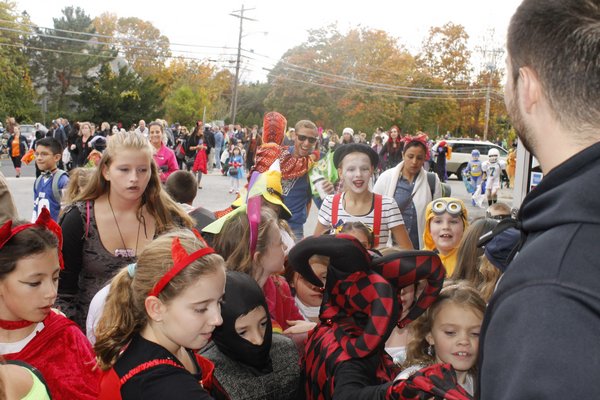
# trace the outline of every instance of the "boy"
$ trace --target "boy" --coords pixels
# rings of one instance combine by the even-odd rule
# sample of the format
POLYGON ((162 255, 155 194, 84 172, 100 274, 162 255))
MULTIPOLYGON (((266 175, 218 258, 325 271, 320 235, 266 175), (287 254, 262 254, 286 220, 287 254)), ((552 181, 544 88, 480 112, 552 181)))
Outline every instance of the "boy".
POLYGON ((216 219, 214 213, 202 207, 194 208, 192 205, 197 193, 195 177, 190 171, 179 170, 172 173, 167 179, 165 183, 165 189, 172 199, 178 203, 196 222, 195 228, 199 231, 216 219))
POLYGON ((32 221, 36 221, 39 214, 43 208, 47 208, 50 212, 52 218, 57 222, 61 208, 61 203, 62 191, 67 185, 69 181, 69 177, 65 171, 58 169, 57 165, 62 157, 62 148, 60 143, 56 138, 48 137, 36 141, 35 150, 35 163, 42 173, 36 180, 34 184, 34 204, 32 221))

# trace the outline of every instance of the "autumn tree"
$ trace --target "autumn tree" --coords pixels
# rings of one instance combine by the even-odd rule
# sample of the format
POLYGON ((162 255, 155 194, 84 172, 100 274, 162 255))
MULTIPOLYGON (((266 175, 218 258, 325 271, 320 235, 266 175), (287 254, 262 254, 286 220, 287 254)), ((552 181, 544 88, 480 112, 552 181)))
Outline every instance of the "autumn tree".
POLYGON ((2 32, 0 36, 0 117, 3 122, 6 116, 15 117, 17 121, 29 121, 34 117, 38 116, 39 112, 34 103, 35 96, 28 68, 27 59, 23 49, 27 35, 27 27, 30 23, 27 14, 20 16, 16 13, 15 3, 2 1, 0 5, 0 28, 2 32))
POLYGON ((117 51, 133 68, 139 74, 144 77, 156 76, 165 66, 167 60, 171 57, 170 42, 168 38, 159 31, 151 22, 135 17, 118 18, 115 13, 104 13, 94 19, 93 24, 96 30, 105 37, 98 39, 105 45, 117 51))

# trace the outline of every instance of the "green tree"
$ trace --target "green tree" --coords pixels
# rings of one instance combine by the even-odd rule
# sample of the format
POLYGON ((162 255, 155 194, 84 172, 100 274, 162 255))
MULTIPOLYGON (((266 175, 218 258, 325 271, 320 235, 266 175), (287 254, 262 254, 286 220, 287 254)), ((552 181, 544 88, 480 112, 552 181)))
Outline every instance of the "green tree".
MULTIPOLYGON (((35 95, 30 77, 27 61, 23 48, 27 34, 7 30, 3 30, 0 37, 0 116, 2 121, 8 116, 15 117, 17 121, 31 121, 39 116, 39 111, 34 103, 35 95)), ((29 20, 27 14, 20 16, 16 13, 15 3, 3 1, 0 4, 0 19, 7 22, 0 22, 0 27, 20 31, 24 29, 21 23, 28 24, 29 20)))
POLYGON ((47 101, 49 112, 55 115, 63 115, 70 116, 76 107, 77 92, 89 69, 108 59, 112 58, 114 54, 101 53, 102 49, 88 34, 96 33, 90 18, 81 7, 67 7, 62 10, 62 16, 54 19, 54 29, 45 29, 35 28, 33 34, 29 39, 27 55, 31 64, 31 69, 35 87, 40 91, 47 101))
POLYGON ((162 105, 164 100, 162 96, 162 88, 153 78, 142 78, 125 67, 116 72, 112 70, 109 64, 105 63, 101 67, 97 75, 85 78, 85 81, 80 88, 80 93, 78 97, 79 105, 79 118, 97 121, 120 121, 126 126, 141 119, 150 120, 162 117, 163 113, 162 105))

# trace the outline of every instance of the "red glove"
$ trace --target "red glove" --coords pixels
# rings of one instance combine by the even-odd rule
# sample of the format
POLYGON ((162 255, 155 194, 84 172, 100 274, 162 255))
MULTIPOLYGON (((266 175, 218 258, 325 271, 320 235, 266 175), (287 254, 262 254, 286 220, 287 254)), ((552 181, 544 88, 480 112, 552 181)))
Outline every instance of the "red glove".
POLYGON ((406 380, 400 380, 391 385, 386 394, 386 398, 392 400, 423 400, 432 398, 437 399, 460 400, 472 400, 473 398, 458 384, 455 371, 450 364, 435 364, 418 371, 406 380))

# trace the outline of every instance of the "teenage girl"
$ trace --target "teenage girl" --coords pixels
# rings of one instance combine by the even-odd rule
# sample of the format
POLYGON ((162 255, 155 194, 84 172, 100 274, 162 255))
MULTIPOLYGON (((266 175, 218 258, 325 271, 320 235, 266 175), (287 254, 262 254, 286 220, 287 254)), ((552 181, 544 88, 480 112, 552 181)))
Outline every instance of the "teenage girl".
POLYGON ((159 234, 179 226, 194 227, 193 221, 166 193, 162 188, 157 167, 152 158, 153 150, 147 139, 142 134, 130 133, 118 133, 111 137, 97 169, 86 186, 74 199, 74 203, 66 207, 60 222, 65 238, 63 252, 65 256, 65 270, 60 273, 58 304, 63 312, 84 328, 89 304, 94 295, 113 277, 119 268, 136 260, 138 254, 159 234))
MULTIPOLYGON (((96 399, 98 394, 99 373, 95 367, 95 357, 91 346, 81 331, 72 321, 53 311, 52 307, 57 296, 57 286, 59 273, 62 266, 62 258, 59 250, 62 243, 60 228, 51 218, 48 210, 43 208, 35 224, 6 222, 0 229, 0 353, 6 360, 20 360, 38 369, 46 380, 52 399, 96 399)), ((30 391, 41 399, 44 391, 40 382, 33 382, 30 391)))
POLYGON ((280 274, 284 271, 285 248, 277 222, 277 215, 270 209, 262 206, 261 211, 260 222, 257 229, 257 239, 254 251, 250 249, 250 224, 246 212, 233 212, 225 216, 226 220, 220 232, 215 239, 215 250, 225 258, 228 269, 244 272, 253 277, 262 289, 265 295, 275 331, 286 333, 302 333, 311 329, 315 324, 304 320, 295 303, 288 284, 280 274))
POLYGON ((223 259, 189 231, 174 231, 157 238, 142 252, 137 263, 121 269, 112 281, 107 301, 96 332, 97 340, 95 346, 99 367, 104 371, 99 399, 147 400, 158 399, 209 399, 223 394, 211 375, 215 365, 193 352, 207 345, 215 328, 222 323, 221 304, 225 288, 225 271, 223 259))
POLYGON ((470 394, 474 394, 474 369, 476 365, 479 342, 479 334, 486 305, 476 289, 463 282, 445 287, 433 305, 418 319, 410 326, 413 338, 408 345, 406 367, 397 379, 406 379, 419 369, 434 364, 451 364, 455 371, 458 383, 470 394))

